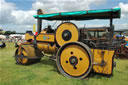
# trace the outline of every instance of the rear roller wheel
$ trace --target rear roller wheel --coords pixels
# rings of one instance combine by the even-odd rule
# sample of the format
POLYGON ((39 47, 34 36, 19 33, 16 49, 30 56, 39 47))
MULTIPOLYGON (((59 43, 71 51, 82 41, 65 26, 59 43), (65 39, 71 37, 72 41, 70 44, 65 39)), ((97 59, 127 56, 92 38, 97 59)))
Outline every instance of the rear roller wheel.
POLYGON ((70 42, 72 43, 68 43, 61 47, 58 52, 57 55, 57 66, 59 70, 63 75, 67 77, 74 78, 82 79, 86 77, 87 77, 90 72, 92 68, 92 56, 91 51, 88 46, 82 43, 78 42, 70 42))

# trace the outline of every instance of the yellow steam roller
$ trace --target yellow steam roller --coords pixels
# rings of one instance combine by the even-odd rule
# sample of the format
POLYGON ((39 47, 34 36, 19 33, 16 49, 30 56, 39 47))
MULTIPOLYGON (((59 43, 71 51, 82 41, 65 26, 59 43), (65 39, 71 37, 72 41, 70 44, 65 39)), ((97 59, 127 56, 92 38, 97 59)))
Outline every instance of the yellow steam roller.
MULTIPOLYGON (((115 48, 111 45, 112 41, 112 37, 114 32, 114 27, 111 21, 115 18, 120 18, 120 8, 114 8, 114 9, 94 10, 67 12, 56 13, 48 14, 43 14, 41 9, 37 10, 37 15, 33 15, 35 16, 33 17, 37 19, 37 33, 35 36, 31 31, 27 31, 25 35, 26 42, 20 44, 17 49, 15 53, 15 58, 17 63, 20 64, 27 65, 25 64, 30 64, 36 62, 37 62, 43 57, 43 53, 53 54, 56 55, 56 61, 57 67, 62 75, 66 76, 66 77, 82 79, 88 76, 92 71, 98 73, 103 74, 112 75, 113 71, 113 67, 115 66, 114 57, 115 48), (91 20, 95 19, 109 19, 110 21, 110 26, 101 28, 104 30, 106 31, 99 30, 104 33, 94 33, 93 35, 93 31, 89 31, 85 28, 87 27, 80 28, 75 24, 70 21, 73 20, 77 20, 75 21, 86 20, 91 20), (53 30, 51 25, 49 25, 45 28, 42 31, 42 20, 48 20, 50 21, 54 20, 58 21, 62 21, 55 29, 54 28, 53 30)), ((89 29, 102 29, 97 27, 92 27, 89 29)))

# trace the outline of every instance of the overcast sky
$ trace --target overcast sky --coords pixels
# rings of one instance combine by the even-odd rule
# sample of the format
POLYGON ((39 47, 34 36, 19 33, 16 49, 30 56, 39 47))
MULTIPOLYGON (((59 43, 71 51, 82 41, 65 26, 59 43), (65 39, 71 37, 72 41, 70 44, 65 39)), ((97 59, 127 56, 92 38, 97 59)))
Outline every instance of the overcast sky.
MULTIPOLYGON (((5 29, 3 30, 8 30, 20 32, 26 32, 26 30, 32 30, 33 28, 33 24, 36 24, 36 20, 32 16, 36 14, 36 10, 40 8, 41 9, 45 12, 43 13, 51 13, 67 11, 72 11, 87 10, 104 9, 108 9, 118 7, 122 8, 121 9, 121 18, 119 19, 115 19, 114 21, 115 29, 128 29, 128 0, 0 0, 0 28, 5 29)), ((87 27, 94 26, 107 26, 109 25, 109 21, 107 20, 91 20, 87 21, 72 21, 79 27, 81 27, 85 25, 85 23, 87 27)), ((51 21, 43 21, 43 27, 44 27, 49 24, 53 25, 55 22, 56 21, 49 22, 51 21)), ((56 23, 59 24, 60 22, 56 23)), ((53 27, 56 28, 56 26, 53 27)))

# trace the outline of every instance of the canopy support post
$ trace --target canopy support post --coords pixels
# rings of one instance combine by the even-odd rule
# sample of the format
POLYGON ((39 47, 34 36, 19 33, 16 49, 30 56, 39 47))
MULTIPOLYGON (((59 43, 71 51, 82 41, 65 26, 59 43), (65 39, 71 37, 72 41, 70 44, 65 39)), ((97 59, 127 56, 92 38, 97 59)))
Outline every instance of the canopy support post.
POLYGON ((109 38, 112 44, 112 40, 114 35, 114 31, 113 18, 113 13, 111 11, 110 18, 110 34, 109 38))
POLYGON ((37 29, 38 35, 41 31, 42 25, 42 19, 37 19, 37 23, 38 25, 37 29))
POLYGON ((111 12, 110 19, 110 26, 111 28, 113 24, 113 20, 112 16, 113 16, 111 12))

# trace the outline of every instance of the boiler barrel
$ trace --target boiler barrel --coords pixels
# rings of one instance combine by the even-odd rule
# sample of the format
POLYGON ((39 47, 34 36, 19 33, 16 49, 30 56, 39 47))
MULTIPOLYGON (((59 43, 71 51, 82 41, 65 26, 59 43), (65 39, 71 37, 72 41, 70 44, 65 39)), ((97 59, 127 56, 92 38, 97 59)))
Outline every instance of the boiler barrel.
POLYGON ((56 45, 54 45, 56 44, 52 45, 49 43, 43 43, 39 42, 38 44, 37 42, 37 47, 39 51, 44 51, 46 53, 56 53, 57 49, 56 45))

